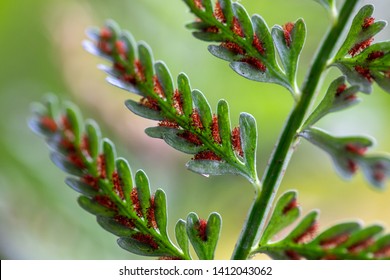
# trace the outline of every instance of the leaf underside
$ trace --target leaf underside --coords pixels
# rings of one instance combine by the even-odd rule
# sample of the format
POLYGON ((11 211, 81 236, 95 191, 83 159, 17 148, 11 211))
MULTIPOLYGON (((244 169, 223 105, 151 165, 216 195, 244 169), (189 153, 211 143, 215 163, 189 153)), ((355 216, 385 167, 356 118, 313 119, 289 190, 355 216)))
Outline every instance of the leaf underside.
POLYGON ((353 221, 340 223, 332 226, 320 232, 317 219, 319 212, 315 210, 310 212, 300 219, 298 219, 301 214, 301 210, 297 202, 297 193, 294 191, 288 191, 281 196, 277 201, 270 219, 256 249, 251 254, 264 253, 275 259, 306 259, 310 260, 329 259, 359 259, 363 260, 382 259, 390 259, 390 234, 383 234, 384 229, 383 226, 376 224, 364 227, 360 222, 353 221), (287 228, 294 223, 295 225, 291 228, 287 228))
POLYGON ((361 8, 353 20, 351 27, 344 42, 337 53, 334 59, 333 65, 339 68, 347 78, 350 84, 359 86, 361 91, 365 93, 371 93, 374 82, 385 91, 390 93, 390 42, 388 41, 371 44, 374 40, 375 35, 381 31, 387 24, 385 21, 377 21, 372 17, 375 6, 367 5, 361 8))
MULTIPOLYGON (((193 237, 187 235, 189 231, 200 230, 182 219, 177 222, 175 234, 178 245, 173 244, 168 235, 167 224, 167 200, 165 192, 159 189, 152 193, 147 175, 141 169, 133 175, 128 162, 124 159, 116 156, 115 146, 108 138, 102 138, 99 126, 92 120, 83 121, 78 109, 72 104, 60 105, 59 101, 53 96, 49 96, 43 103, 33 103, 33 116, 29 119, 29 124, 32 130, 45 138, 51 150, 51 157, 54 164, 71 176, 65 179, 66 184, 81 195, 78 199, 79 205, 88 212, 96 216, 98 224, 106 230, 119 237, 118 245, 128 251, 135 254, 164 259, 192 259, 189 250, 189 241, 195 246, 205 246, 203 252, 196 252, 199 258, 213 258, 220 231, 221 219, 217 213, 210 214, 209 224, 206 224, 207 231, 204 236, 208 237, 208 242, 193 241, 193 237)), ((189 217, 197 214, 191 213, 189 217)))
POLYGON ((135 43, 134 38, 126 31, 122 31, 113 21, 108 21, 102 29, 90 29, 88 33, 91 40, 84 43, 85 49, 112 62, 110 66, 101 67, 109 76, 107 80, 114 85, 124 90, 132 92, 141 96, 140 101, 127 100, 126 105, 129 110, 141 117, 158 121, 158 126, 147 128, 146 133, 151 137, 160 138, 177 150, 195 156, 185 165, 192 171, 206 175, 213 175, 230 174, 241 175, 251 182, 258 182, 255 164, 257 136, 257 129, 255 120, 250 114, 242 113, 239 118, 239 126, 231 128, 229 110, 229 106, 225 100, 219 100, 216 113, 212 112, 210 105, 202 92, 191 88, 188 77, 182 73, 177 77, 177 87, 175 87, 172 77, 166 65, 160 61, 154 61, 150 48, 143 42, 135 43))
POLYGON ((184 0, 185 3, 197 18, 194 22, 187 24, 188 28, 194 30, 193 35, 198 39, 208 42, 216 42, 220 45, 209 45, 208 49, 210 53, 219 58, 228 61, 232 69, 240 75, 251 80, 262 82, 276 83, 286 88, 295 96, 299 94, 299 90, 296 84, 296 75, 298 60, 304 44, 306 35, 306 28, 302 18, 293 23, 288 23, 282 26, 274 26, 271 31, 262 17, 258 15, 254 15, 250 17, 245 9, 240 3, 227 0, 218 0, 213 8, 210 1, 200 1, 184 0), (277 55, 278 53, 281 63, 279 66, 277 55))

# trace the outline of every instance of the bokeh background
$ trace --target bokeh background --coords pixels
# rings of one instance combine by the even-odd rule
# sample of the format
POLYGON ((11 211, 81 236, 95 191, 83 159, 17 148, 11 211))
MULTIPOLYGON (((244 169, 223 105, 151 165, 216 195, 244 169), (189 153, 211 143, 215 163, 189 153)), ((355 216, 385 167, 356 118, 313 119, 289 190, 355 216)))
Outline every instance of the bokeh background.
MULTIPOLYGON (((261 175, 292 104, 292 99, 287 91, 277 85, 261 84, 243 79, 230 70, 226 62, 217 59, 208 54, 205 43, 195 40, 183 26, 193 18, 181 0, 119 0, 113 1, 93 0, 37 0, 33 1, 1 0, 0 5, 0 253, 1 259, 127 259, 138 258, 117 247, 116 237, 100 228, 92 215, 85 212, 76 203, 77 194, 63 183, 66 176, 50 162, 48 149, 42 140, 31 132, 26 125, 30 103, 41 99, 46 92, 53 92, 62 98, 73 101, 81 107, 84 116, 96 119, 102 126, 104 135, 114 139, 120 154, 128 159, 133 170, 144 169, 150 178, 153 190, 162 187, 168 194, 169 225, 171 229, 179 218, 184 218, 191 210, 205 218, 214 210, 223 216, 223 229, 216 256, 220 259, 229 259, 253 196, 251 186, 242 178, 232 176, 205 178, 185 170, 184 164, 190 158, 143 134, 143 129, 154 124, 135 116, 124 108, 123 102, 132 95, 107 84, 103 73, 95 67, 103 62, 84 51, 80 43, 85 39, 84 31, 88 26, 102 25, 105 19, 113 18, 123 27, 131 31, 137 40, 145 40, 152 48, 156 59, 164 60, 174 76, 183 71, 190 76, 192 87, 203 91, 214 109, 219 99, 224 98, 230 103, 232 122, 237 125, 239 112, 246 111, 256 116, 259 132, 258 164, 261 175)), ((322 228, 330 225, 334 222, 358 218, 369 224, 379 222, 390 228, 390 188, 378 191, 369 186, 360 173, 350 182, 343 181, 335 172, 328 155, 303 141, 292 160, 279 192, 293 188, 299 191, 299 202, 305 213, 314 208, 321 209, 320 223, 322 228)), ((390 117, 390 95, 377 88, 370 96, 363 96, 362 104, 349 110, 326 117, 319 125, 337 135, 368 134, 377 138, 377 144, 371 152, 390 151, 390 134, 388 130, 390 117)), ((329 23, 325 10, 312 0, 267 0, 261 1, 241 0, 251 14, 260 13, 270 25, 281 24, 303 17, 307 25, 308 35, 299 70, 299 82, 303 79, 311 58, 329 23)), ((370 0, 376 5, 375 18, 390 20, 390 2, 381 0, 370 0)), ((390 29, 386 29, 376 40, 390 39, 390 29)), ((330 70, 330 78, 339 74, 337 70, 330 70)))

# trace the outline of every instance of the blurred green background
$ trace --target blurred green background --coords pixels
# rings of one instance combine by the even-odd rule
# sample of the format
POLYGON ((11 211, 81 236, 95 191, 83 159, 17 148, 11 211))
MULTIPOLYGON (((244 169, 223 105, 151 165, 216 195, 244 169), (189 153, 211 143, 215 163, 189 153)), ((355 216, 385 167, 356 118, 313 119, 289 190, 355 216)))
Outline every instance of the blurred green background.
MULTIPOLYGON (((193 211, 205 218, 214 210, 223 216, 223 229, 216 256, 220 259, 229 259, 254 194, 251 187, 244 179, 232 176, 204 178, 186 170, 184 166, 189 157, 170 148, 160 141, 146 137, 142 129, 154 124, 134 116, 124 108, 123 101, 131 95, 107 84, 103 73, 95 68, 101 61, 83 50, 81 43, 85 38, 84 30, 91 25, 102 25, 105 19, 113 18, 124 28, 130 30, 137 40, 145 40, 152 48, 156 59, 164 60, 175 77, 181 71, 188 73, 193 88, 201 88, 215 109, 218 99, 225 98, 230 104, 233 124, 237 124, 239 112, 246 111, 256 116, 259 132, 258 164, 261 174, 292 104, 290 94, 279 86, 257 83, 243 79, 231 71, 226 63, 209 55, 205 43, 195 40, 183 26, 193 18, 181 0, 118 0, 114 1, 92 0, 75 1, 45 0, 26 1, 16 0, 1 0, 0 5, 0 109, 2 119, 0 125, 0 259, 130 259, 136 257, 117 247, 115 237, 98 226, 93 216, 82 210, 76 203, 77 194, 63 183, 66 176, 50 162, 48 149, 42 140, 31 132, 26 125, 31 102, 40 100, 45 93, 53 92, 80 105, 84 116, 96 119, 102 126, 104 135, 114 139, 120 154, 128 159, 133 170, 144 169, 150 178, 153 190, 162 187, 168 194, 169 225, 172 229, 176 221, 193 211)), ((314 208, 321 209, 321 226, 325 227, 336 221, 359 218, 370 224, 379 221, 390 229, 390 189, 378 191, 369 186, 360 173, 350 182, 343 181, 335 172, 327 155, 303 141, 292 160, 280 190, 295 189, 299 190, 299 202, 305 213, 314 208)), ((378 139, 374 151, 390 151, 390 135, 388 131, 390 116, 390 95, 377 88, 371 96, 363 96, 363 104, 347 111, 327 116, 320 125, 338 135, 368 133, 378 139)), ((307 25, 308 37, 301 60, 299 78, 300 83, 318 43, 326 30, 329 21, 324 9, 312 0, 279 0, 265 1, 241 0, 251 14, 260 13, 270 25, 287 23, 303 16, 307 25)), ((381 0, 371 0, 377 6, 375 17, 379 19, 389 19, 390 2, 381 0)), ((390 32, 387 28, 376 40, 390 39, 390 32)), ((332 69, 329 75, 334 77, 338 72, 332 69)))

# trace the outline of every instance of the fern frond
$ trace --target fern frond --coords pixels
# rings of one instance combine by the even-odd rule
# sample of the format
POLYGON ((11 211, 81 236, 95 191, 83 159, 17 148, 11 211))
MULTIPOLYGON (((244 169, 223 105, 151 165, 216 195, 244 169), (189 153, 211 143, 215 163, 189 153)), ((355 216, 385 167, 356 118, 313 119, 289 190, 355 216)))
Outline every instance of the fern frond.
POLYGON ((371 93, 374 81, 386 92, 390 92, 390 41, 385 41, 372 44, 376 35, 388 24, 385 21, 377 20, 373 17, 374 6, 370 5, 366 5, 360 9, 354 18, 350 29, 344 42, 335 56, 333 60, 333 65, 339 68, 346 76, 350 84, 359 86, 361 91, 365 93, 371 93))
POLYGON ((366 155, 367 149, 374 145, 374 140, 365 136, 358 136, 336 137, 323 130, 312 126, 319 120, 330 113, 346 109, 360 102, 360 100, 357 96, 360 87, 356 85, 349 87, 346 84, 346 77, 342 76, 332 82, 323 99, 309 116, 302 127, 299 135, 326 152, 330 155, 339 174, 346 179, 350 179, 357 172, 358 168, 361 168, 368 182, 374 186, 383 189, 387 181, 390 177, 390 157, 388 154, 366 155))
POLYGON ((327 152, 332 158, 338 172, 344 179, 349 179, 356 174, 359 168, 361 168, 368 182, 379 189, 383 189, 385 186, 387 181, 390 177, 390 156, 387 154, 366 154, 366 150, 373 145, 373 140, 367 137, 361 136, 338 137, 331 135, 323 130, 313 127, 300 133, 300 136, 327 152))
POLYGON ((194 30, 193 35, 198 39, 209 42, 219 42, 221 45, 210 45, 208 49, 210 53, 219 58, 229 62, 232 69, 239 74, 253 81, 276 83, 285 87, 297 98, 299 91, 296 81, 297 66, 300 54, 305 40, 306 32, 306 28, 302 18, 293 23, 288 23, 282 26, 277 25, 273 27, 271 32, 264 19, 258 15, 254 15, 250 17, 244 7, 237 2, 233 2, 230 0, 217 0, 213 9, 211 0, 193 1, 195 0, 184 0, 192 13, 197 17, 196 21, 187 25, 187 27, 194 30), (283 67, 279 66, 276 56, 277 52, 283 67))
POLYGON ((377 224, 365 227, 359 222, 352 221, 337 224, 326 229, 319 233, 318 215, 318 211, 312 211, 302 218, 288 234, 283 237, 278 236, 285 229, 292 224, 297 222, 301 214, 301 210, 297 202, 297 193, 293 191, 289 191, 282 195, 277 202, 269 222, 259 242, 258 246, 252 253, 264 253, 275 259, 354 259, 368 260, 390 259, 390 234, 383 234, 384 229, 383 226, 377 224))
POLYGON ((92 53, 109 60, 112 65, 100 67, 109 75, 108 82, 123 89, 141 95, 141 101, 127 100, 126 105, 129 110, 142 117, 158 121, 158 126, 149 128, 145 131, 149 136, 162 139, 169 145, 182 152, 195 155, 187 164, 188 169, 205 175, 240 174, 253 183, 258 183, 256 168, 256 157, 257 131, 255 119, 249 114, 245 113, 240 114, 238 127, 231 128, 228 103, 224 100, 219 101, 216 114, 212 112, 210 105, 201 91, 192 89, 188 77, 182 73, 177 77, 177 88, 175 88, 172 77, 165 63, 154 60, 149 46, 142 42, 136 44, 133 38, 128 32, 120 30, 114 22, 108 21, 105 27, 101 29, 90 29, 88 33, 91 40, 84 43, 85 48, 92 53))
POLYGON ((219 236, 221 223, 219 215, 213 212, 210 216, 213 221, 209 226, 206 221, 204 225, 208 227, 207 236, 210 240, 198 240, 192 236, 199 230, 193 223, 193 212, 186 219, 192 223, 181 220, 177 223, 175 235, 180 248, 174 245, 168 236, 167 223, 166 195, 164 191, 159 189, 152 195, 148 178, 142 170, 137 171, 133 177, 129 164, 125 159, 116 156, 115 146, 108 138, 102 138, 98 125, 93 120, 87 120, 84 124, 77 108, 72 104, 68 103, 61 106, 55 96, 51 96, 43 104, 37 103, 32 106, 34 114, 29 121, 30 128, 35 132, 44 136, 52 151, 51 156, 52 161, 61 169, 72 176, 66 179, 66 184, 83 195, 79 197, 78 202, 82 208, 96 216, 98 223, 106 230, 118 236, 118 244, 124 249, 139 255, 158 257, 165 259, 191 259, 189 251, 189 241, 196 247, 206 248, 200 258, 213 258, 216 245, 219 236))

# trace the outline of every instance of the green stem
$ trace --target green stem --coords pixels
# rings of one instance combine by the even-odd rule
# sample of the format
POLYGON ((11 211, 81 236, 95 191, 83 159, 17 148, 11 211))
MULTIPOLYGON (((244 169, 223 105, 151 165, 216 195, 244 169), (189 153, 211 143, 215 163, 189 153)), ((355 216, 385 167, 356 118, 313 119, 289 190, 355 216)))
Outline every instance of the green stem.
POLYGON ((257 193, 242 231, 232 256, 232 259, 246 259, 250 256, 252 248, 258 235, 262 232, 279 186, 294 150, 299 141, 297 137, 297 131, 301 126, 311 106, 316 95, 316 89, 326 68, 327 62, 331 55, 335 45, 342 33, 353 11, 359 0, 346 0, 340 12, 338 19, 334 24, 327 34, 317 53, 313 63, 303 84, 301 98, 291 112, 280 137, 277 145, 272 155, 267 169, 263 178, 263 188, 261 193, 257 193))

